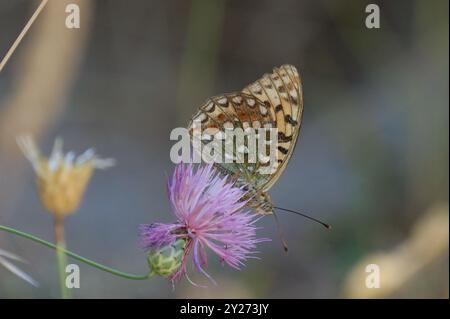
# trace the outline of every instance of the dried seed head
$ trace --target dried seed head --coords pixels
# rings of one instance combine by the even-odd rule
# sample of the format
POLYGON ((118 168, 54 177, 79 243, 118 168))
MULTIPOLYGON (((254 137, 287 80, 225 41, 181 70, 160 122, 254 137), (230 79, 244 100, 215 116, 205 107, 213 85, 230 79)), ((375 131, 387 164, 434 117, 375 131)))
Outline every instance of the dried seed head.
POLYGON ((18 143, 25 156, 31 163, 36 174, 36 178, 40 199, 44 207, 51 213, 60 216, 64 216, 75 212, 79 205, 83 197, 86 188, 95 169, 104 169, 114 165, 114 160, 110 159, 101 159, 96 156, 94 151, 91 148, 76 158, 74 152, 69 152, 65 155, 62 151, 62 140, 56 139, 50 158, 43 157, 38 150, 30 137, 22 137, 18 139, 18 143))

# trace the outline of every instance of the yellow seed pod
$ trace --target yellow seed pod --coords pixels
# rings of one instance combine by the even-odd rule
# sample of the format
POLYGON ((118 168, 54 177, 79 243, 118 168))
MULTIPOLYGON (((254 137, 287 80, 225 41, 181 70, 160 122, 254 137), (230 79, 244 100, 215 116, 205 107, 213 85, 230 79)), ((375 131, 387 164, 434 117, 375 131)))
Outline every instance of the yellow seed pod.
POLYGON ((91 148, 76 158, 74 152, 62 153, 62 141, 56 140, 52 153, 49 158, 41 156, 31 139, 25 137, 18 139, 19 145, 27 158, 32 164, 35 171, 38 191, 40 199, 44 207, 52 214, 62 217, 74 213, 77 209, 82 199, 87 186, 95 169, 104 169, 114 165, 113 159, 99 159, 91 148))
POLYGON ((93 164, 89 162, 82 165, 67 167, 63 164, 54 171, 46 170, 43 175, 38 175, 37 180, 38 190, 41 201, 43 205, 48 211, 58 215, 65 215, 73 213, 78 207, 84 194, 85 190, 92 175, 94 168, 93 164))

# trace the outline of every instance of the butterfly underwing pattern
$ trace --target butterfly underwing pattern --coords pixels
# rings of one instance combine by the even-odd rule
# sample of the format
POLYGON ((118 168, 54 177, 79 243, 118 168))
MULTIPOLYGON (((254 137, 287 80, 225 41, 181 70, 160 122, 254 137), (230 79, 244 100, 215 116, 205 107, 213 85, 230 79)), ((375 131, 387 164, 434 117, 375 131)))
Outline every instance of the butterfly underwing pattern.
MULTIPOLYGON (((244 161, 240 163, 214 163, 219 171, 233 179, 239 184, 249 189, 251 196, 248 206, 255 209, 258 214, 272 214, 273 208, 272 201, 268 192, 284 171, 289 160, 293 153, 299 134, 303 110, 303 99, 301 79, 296 68, 291 65, 283 65, 278 68, 274 68, 272 74, 266 74, 253 83, 245 87, 242 91, 216 96, 209 99, 201 106, 189 124, 189 132, 193 132, 194 121, 200 124, 200 129, 203 134, 214 136, 236 128, 246 129, 277 128, 276 159, 273 163, 259 161, 253 162, 247 161, 248 157, 244 157, 244 161), (262 170, 266 165, 271 165, 269 174, 261 174, 262 170)), ((235 145, 234 150, 238 150, 247 146, 245 145, 235 145)), ((224 155, 233 156, 237 154, 228 154, 224 155)))

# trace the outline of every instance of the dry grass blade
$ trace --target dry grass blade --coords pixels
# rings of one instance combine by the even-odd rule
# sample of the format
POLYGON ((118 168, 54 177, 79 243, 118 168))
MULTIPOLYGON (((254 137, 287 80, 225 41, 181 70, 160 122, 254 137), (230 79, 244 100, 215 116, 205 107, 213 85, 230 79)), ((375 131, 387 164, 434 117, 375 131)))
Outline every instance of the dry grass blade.
POLYGON ((45 6, 47 4, 48 0, 42 0, 42 1, 25 26, 22 30, 21 32, 0 63, 0 72, 1 72, 8 61, 28 31, 42 10, 45 6))

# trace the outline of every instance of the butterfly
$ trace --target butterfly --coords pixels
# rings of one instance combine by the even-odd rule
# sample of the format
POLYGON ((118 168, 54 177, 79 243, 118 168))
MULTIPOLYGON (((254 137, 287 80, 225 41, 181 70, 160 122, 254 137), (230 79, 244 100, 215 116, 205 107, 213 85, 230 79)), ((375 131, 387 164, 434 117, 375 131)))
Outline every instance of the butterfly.
MULTIPOLYGON (((250 193, 248 205, 259 214, 264 215, 273 214, 274 205, 268 192, 283 173, 294 151, 298 139, 303 111, 303 92, 300 76, 296 68, 291 65, 283 65, 273 69, 272 74, 265 74, 255 82, 245 87, 242 91, 216 96, 208 99, 199 109, 190 122, 188 128, 191 135, 194 127, 194 121, 201 124, 201 131, 210 135, 214 135, 227 129, 240 128, 244 129, 251 128, 256 129, 264 127, 277 128, 277 138, 276 160, 271 163, 259 161, 252 163, 245 161, 241 163, 218 163, 214 164, 219 171, 233 179, 250 193), (271 165, 269 174, 260 172, 266 165, 271 165)), ((239 149, 240 144, 234 149, 239 149)))

